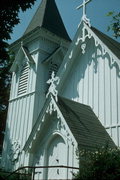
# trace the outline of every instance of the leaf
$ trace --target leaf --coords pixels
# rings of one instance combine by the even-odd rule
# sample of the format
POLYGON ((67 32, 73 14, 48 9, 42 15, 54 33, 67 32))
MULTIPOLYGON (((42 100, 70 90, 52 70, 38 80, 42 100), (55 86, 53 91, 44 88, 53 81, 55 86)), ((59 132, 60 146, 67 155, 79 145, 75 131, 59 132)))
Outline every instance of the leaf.
POLYGON ((108 26, 107 29, 107 31, 110 31, 110 26, 108 26))
POLYGON ((112 11, 110 12, 109 13, 108 11, 107 16, 111 16, 115 13, 112 11))

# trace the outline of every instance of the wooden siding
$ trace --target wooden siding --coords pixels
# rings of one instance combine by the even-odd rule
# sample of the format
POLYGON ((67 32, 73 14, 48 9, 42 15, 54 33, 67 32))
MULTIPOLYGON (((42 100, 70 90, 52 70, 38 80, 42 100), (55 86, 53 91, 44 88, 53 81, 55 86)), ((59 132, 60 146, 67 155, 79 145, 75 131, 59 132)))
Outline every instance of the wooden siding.
POLYGON ((86 52, 85 54, 78 54, 77 58, 74 62, 74 66, 73 66, 68 78, 67 78, 63 87, 62 94, 66 97, 74 100, 81 103, 91 106, 95 113, 97 115, 101 122, 106 128, 108 132, 112 137, 117 145, 120 145, 120 140, 119 136, 120 128, 120 108, 119 110, 120 102, 120 78, 118 66, 114 63, 108 53, 104 54, 103 55, 102 50, 101 46, 95 47, 93 39, 87 43, 86 52))
POLYGON ((19 157, 19 161, 14 164, 10 163, 9 152, 11 151, 12 145, 15 141, 20 142, 21 151, 31 131, 33 126, 36 121, 45 101, 46 97, 46 82, 49 78, 49 63, 47 66, 41 63, 47 57, 48 57, 51 52, 59 45, 55 43, 44 38, 41 38, 41 39, 33 41, 32 43, 26 45, 35 63, 32 64, 28 62, 27 73, 23 70, 23 73, 21 77, 21 65, 22 65, 25 58, 24 55, 22 60, 21 61, 23 62, 19 62, 20 65, 17 70, 13 73, 12 78, 11 89, 9 103, 9 107, 7 120, 6 131, 3 150, 3 167, 4 165, 6 170, 10 170, 13 166, 15 170, 18 167, 28 165, 29 161, 29 155, 25 154, 26 153, 22 151, 22 152, 19 157), (27 80, 24 84, 23 77, 25 75, 27 75, 27 80), (21 93, 20 94, 20 89, 21 87, 25 87, 25 91, 21 91, 21 93))

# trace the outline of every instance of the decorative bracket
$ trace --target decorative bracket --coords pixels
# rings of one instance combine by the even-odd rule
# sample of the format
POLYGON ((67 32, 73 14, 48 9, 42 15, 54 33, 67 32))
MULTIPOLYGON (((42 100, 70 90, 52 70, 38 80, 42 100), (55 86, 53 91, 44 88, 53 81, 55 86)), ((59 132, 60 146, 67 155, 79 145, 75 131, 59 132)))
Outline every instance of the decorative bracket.
POLYGON ((15 140, 12 144, 9 154, 9 157, 12 162, 14 162, 18 159, 19 155, 21 152, 21 146, 19 141, 17 140, 15 140))
POLYGON ((58 96, 58 91, 56 90, 56 86, 59 84, 60 80, 60 78, 56 76, 55 75, 54 71, 53 70, 51 77, 52 78, 47 81, 47 84, 51 85, 50 86, 48 90, 48 93, 47 92, 46 99, 49 95, 50 94, 51 94, 55 97, 56 103, 58 101, 57 94, 58 96))

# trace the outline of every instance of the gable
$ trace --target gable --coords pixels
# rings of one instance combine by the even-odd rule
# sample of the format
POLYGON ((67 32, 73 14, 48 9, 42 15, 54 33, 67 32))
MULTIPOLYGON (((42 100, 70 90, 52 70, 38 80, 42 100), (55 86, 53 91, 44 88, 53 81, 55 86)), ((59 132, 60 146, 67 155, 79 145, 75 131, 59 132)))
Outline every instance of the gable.
POLYGON ((115 41, 105 37, 99 32, 94 32, 86 25, 82 23, 79 30, 78 30, 76 35, 64 59, 60 70, 57 75, 60 77, 60 82, 58 86, 59 95, 61 95, 67 98, 90 106, 100 121, 114 141, 117 146, 119 143, 119 133, 120 129, 119 125, 120 119, 120 113, 119 109, 120 103, 120 60, 117 56, 114 51, 119 52, 119 46, 116 45, 120 44, 115 41), (113 45, 115 49, 112 52, 110 49, 113 45), (98 33, 100 34, 98 38, 98 33), (103 37, 104 43, 102 40, 103 37))
POLYGON ((37 144, 43 141, 45 136, 48 140, 50 136, 55 133, 60 133, 64 140, 67 141, 66 137, 67 138, 68 138, 76 144, 76 141, 69 128, 62 114, 55 101, 53 97, 49 95, 49 96, 46 101, 42 110, 40 113, 38 118, 34 126, 33 127, 32 132, 31 132, 29 137, 26 143, 25 144, 23 149, 26 151, 32 151, 35 149, 36 149, 37 144))
MULTIPOLYGON (((52 96, 51 95, 51 99, 49 95, 49 99, 47 100, 45 104, 46 106, 42 113, 39 117, 25 145, 24 148, 25 151, 34 147, 35 147, 36 142, 39 141, 40 143, 41 136, 43 140, 43 136, 44 137, 46 133, 45 129, 52 129, 54 125, 55 126, 54 131, 56 128, 57 132, 59 130, 63 131, 63 136, 67 137, 68 135, 75 143, 75 139, 78 144, 79 148, 82 149, 93 150, 108 143, 110 147, 116 147, 108 134, 97 118, 89 106, 83 105, 69 100, 62 97, 58 97, 58 101, 56 105, 56 103, 52 96)), ((49 132, 46 136, 50 136, 49 132)))
POLYGON ((92 31, 99 37, 104 44, 106 44, 107 47, 120 59, 120 43, 111 38, 98 30, 94 27, 91 27, 92 31))
POLYGON ((89 52, 86 51, 86 48, 90 48, 94 50, 94 48, 96 48, 99 46, 101 49, 101 53, 104 57, 104 55, 109 56, 111 66, 114 66, 116 63, 120 70, 120 61, 119 57, 120 57, 119 45, 120 43, 119 43, 100 32, 94 28, 93 27, 91 28, 83 22, 80 25, 78 30, 67 52, 60 69, 58 73, 58 75, 61 79, 58 89, 61 89, 62 86, 65 81, 65 80, 72 68, 78 58, 79 55, 82 55, 89 52), (89 41, 93 41, 95 42, 91 45, 93 46, 88 46, 88 42, 91 42, 89 41))
POLYGON ((30 66, 30 64, 34 64, 35 63, 27 48, 21 45, 20 49, 19 50, 13 63, 10 70, 12 72, 16 72, 17 68, 20 68, 23 62, 23 59, 26 59, 26 61, 30 66))

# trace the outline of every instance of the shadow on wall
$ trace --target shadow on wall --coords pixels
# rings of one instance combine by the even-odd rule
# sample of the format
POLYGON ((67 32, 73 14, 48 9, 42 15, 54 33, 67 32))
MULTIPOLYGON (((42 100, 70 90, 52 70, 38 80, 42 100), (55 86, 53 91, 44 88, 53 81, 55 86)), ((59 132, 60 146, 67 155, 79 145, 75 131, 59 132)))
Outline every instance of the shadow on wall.
POLYGON ((14 170, 15 169, 15 165, 17 161, 18 163, 18 158, 20 154, 20 146, 17 144, 19 143, 14 141, 14 143, 11 142, 10 135, 10 131, 8 125, 8 123, 6 123, 6 128, 4 140, 3 147, 1 162, 1 168, 6 171, 10 172, 14 170))
POLYGON ((106 52, 105 53, 103 49, 99 44, 96 48, 94 39, 92 38, 93 39, 88 40, 90 39, 85 40, 87 41, 85 51, 85 52, 83 55, 79 47, 76 53, 75 59, 73 61, 73 65, 69 72, 69 75, 63 86, 62 92, 60 93, 64 94, 65 97, 69 97, 71 99, 75 99, 79 98, 80 94, 79 85, 81 82, 83 87, 84 86, 84 82, 82 82, 86 77, 87 76, 88 76, 88 80, 89 79, 91 75, 90 73, 92 73, 93 78, 94 76, 94 75, 99 73, 100 70, 99 65, 101 62, 102 60, 103 64, 103 68, 105 68, 105 63, 103 62, 107 61, 107 65, 108 63, 110 69, 116 68, 117 75, 120 79, 120 69, 118 65, 115 60, 113 60, 111 56, 106 52), (93 70, 90 69, 92 68, 93 70))

